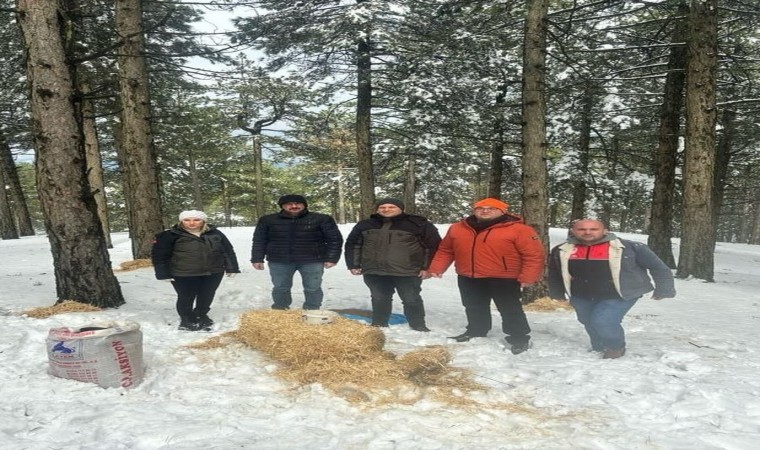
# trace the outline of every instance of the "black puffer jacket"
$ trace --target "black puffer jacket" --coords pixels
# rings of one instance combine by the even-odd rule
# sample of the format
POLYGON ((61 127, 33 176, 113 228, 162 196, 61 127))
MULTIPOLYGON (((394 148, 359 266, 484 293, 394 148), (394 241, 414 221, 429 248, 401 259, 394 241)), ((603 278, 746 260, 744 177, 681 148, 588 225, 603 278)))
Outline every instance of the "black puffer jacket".
POLYGON ((436 227, 424 217, 402 213, 401 215, 386 218, 374 213, 369 219, 358 222, 346 239, 345 254, 346 263, 349 269, 361 268, 363 274, 395 276, 417 276, 420 271, 427 268, 441 240, 439 233, 436 227))
POLYGON ((152 252, 152 261, 157 279, 169 279, 174 277, 191 276, 203 276, 215 273, 236 273, 240 272, 235 252, 230 242, 222 232, 210 225, 199 237, 184 230, 178 224, 169 229, 157 234, 153 243, 152 252))
POLYGON ((291 216, 283 212, 264 216, 260 218, 254 230, 251 263, 263 263, 265 258, 270 262, 287 263, 337 262, 340 258, 343 239, 334 219, 327 215, 304 210, 297 216, 291 216))

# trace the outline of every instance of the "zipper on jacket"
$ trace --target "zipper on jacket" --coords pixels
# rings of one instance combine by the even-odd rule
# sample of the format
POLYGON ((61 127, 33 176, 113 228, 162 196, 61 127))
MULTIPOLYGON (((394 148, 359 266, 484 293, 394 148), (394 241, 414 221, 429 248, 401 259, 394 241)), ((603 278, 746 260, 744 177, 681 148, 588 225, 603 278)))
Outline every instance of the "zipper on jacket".
POLYGON ((473 242, 471 249, 471 260, 472 264, 471 271, 471 278, 475 278, 475 256, 476 252, 475 250, 477 243, 478 234, 477 231, 472 228, 468 226, 469 230, 474 233, 473 242))

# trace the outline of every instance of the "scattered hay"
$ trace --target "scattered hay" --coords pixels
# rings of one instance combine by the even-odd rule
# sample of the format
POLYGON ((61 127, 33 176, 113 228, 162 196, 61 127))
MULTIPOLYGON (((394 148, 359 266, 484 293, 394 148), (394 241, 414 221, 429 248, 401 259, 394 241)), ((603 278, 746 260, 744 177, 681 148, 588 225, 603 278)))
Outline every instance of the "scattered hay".
POLYGON ((206 350, 210 349, 223 348, 233 344, 239 344, 240 342, 236 331, 230 331, 210 338, 204 341, 192 343, 184 346, 185 348, 206 350))
POLYGON ((122 262, 119 266, 118 271, 129 271, 147 267, 152 267, 152 263, 150 259, 138 259, 122 262))
POLYGON ((445 372, 450 361, 450 354, 443 346, 428 346, 423 349, 410 352, 400 357, 397 361, 398 364, 407 377, 412 378, 422 375, 429 374, 435 374, 445 372))
POLYGON ((351 402, 380 403, 413 403, 420 400, 429 390, 436 398, 445 399, 448 393, 459 392, 460 397, 471 391, 485 389, 474 381, 466 371, 449 367, 450 353, 442 346, 425 347, 408 353, 398 358, 393 354, 384 350, 385 336, 381 330, 359 322, 339 317, 333 323, 326 325, 305 325, 301 319, 302 311, 255 310, 244 313, 236 337, 249 346, 261 351, 282 365, 277 372, 278 376, 301 385, 320 383, 334 393, 351 402))
POLYGON ((573 310, 573 309, 569 302, 556 301, 548 297, 542 297, 530 303, 524 305, 524 309, 527 311, 548 312, 559 310, 573 310))
POLYGON ((40 307, 22 312, 22 314, 32 318, 45 318, 59 314, 77 312, 92 312, 101 311, 103 309, 92 305, 74 301, 72 300, 66 300, 53 306, 45 307, 40 307))

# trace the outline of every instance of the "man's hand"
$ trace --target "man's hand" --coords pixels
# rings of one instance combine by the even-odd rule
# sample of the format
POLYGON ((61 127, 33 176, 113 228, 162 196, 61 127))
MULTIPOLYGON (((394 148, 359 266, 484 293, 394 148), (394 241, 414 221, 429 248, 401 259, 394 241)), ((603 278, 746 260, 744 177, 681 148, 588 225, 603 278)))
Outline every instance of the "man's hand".
POLYGON ((431 275, 428 271, 424 270, 421 270, 417 276, 423 280, 428 279, 432 276, 431 275))
POLYGON ((334 267, 337 264, 333 262, 324 262, 324 268, 327 269, 334 267))
POLYGON ((264 270, 264 263, 252 263, 252 267, 257 270, 264 270))
POLYGON ((352 269, 349 269, 351 274, 354 275, 361 275, 362 273, 362 269, 360 268, 356 268, 352 269))
POLYGON ((429 273, 429 276, 432 277, 438 278, 442 278, 443 273, 429 273))

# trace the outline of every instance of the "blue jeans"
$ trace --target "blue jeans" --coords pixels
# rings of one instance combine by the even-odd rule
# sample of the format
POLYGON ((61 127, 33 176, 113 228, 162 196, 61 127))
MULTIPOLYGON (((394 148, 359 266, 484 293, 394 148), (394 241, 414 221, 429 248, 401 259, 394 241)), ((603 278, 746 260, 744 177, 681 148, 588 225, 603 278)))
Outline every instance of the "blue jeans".
POLYGON ((323 298, 323 292, 321 288, 322 278, 324 271, 324 265, 322 262, 312 263, 279 263, 269 262, 269 269, 272 282, 274 286, 272 290, 273 305, 272 309, 288 309, 292 302, 291 290, 293 282, 293 277, 296 271, 298 271, 302 279, 305 301, 303 305, 303 309, 320 309, 323 298))
POLYGON ((570 301, 576 312, 578 321, 583 324, 590 338, 593 351, 616 350, 625 348, 626 344, 624 331, 621 325, 623 319, 626 314, 635 304, 639 298, 629 300, 615 299, 592 300, 571 296, 570 301))

